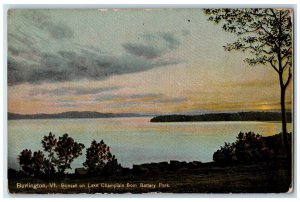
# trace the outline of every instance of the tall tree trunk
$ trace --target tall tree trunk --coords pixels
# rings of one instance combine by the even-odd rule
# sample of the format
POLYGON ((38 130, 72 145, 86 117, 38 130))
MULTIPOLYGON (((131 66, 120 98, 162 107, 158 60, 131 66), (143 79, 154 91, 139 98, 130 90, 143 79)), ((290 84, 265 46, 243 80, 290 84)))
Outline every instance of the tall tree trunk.
POLYGON ((287 122, 286 118, 285 101, 285 93, 286 89, 284 85, 282 86, 281 84, 281 100, 280 102, 281 106, 282 124, 282 141, 284 152, 286 155, 287 173, 291 181, 289 182, 292 183, 292 164, 293 166, 292 159, 292 152, 291 147, 288 142, 287 131, 287 122))
MULTIPOLYGON (((286 85, 285 84, 284 80, 283 76, 284 72, 284 68, 282 63, 283 58, 281 50, 282 44, 281 45, 281 40, 282 39, 278 38, 278 48, 277 52, 278 64, 278 71, 280 83, 280 103, 281 107, 282 123, 282 140, 284 152, 286 155, 288 161, 291 161, 291 150, 288 142, 287 131, 287 123, 285 105, 285 94, 287 85, 286 85)), ((279 27, 279 36, 282 36, 282 20, 281 22, 282 13, 283 12, 279 11, 279 23, 278 21, 279 27)), ((290 73, 289 71, 288 79, 285 83, 288 84, 290 77, 290 73)))
POLYGON ((280 80, 280 91, 281 89, 280 98, 281 111, 282 121, 282 138, 283 148, 285 153, 288 160, 291 160, 291 149, 288 142, 287 131, 287 120, 286 116, 285 101, 285 96, 286 88, 283 81, 283 75, 281 74, 279 74, 280 80))

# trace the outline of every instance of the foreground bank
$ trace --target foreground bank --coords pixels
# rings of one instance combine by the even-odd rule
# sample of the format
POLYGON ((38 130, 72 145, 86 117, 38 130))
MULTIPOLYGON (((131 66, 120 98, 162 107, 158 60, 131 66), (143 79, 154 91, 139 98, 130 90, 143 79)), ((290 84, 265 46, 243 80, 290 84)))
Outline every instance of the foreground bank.
POLYGON ((151 192, 164 193, 285 193, 289 191, 291 183, 289 168, 290 169, 289 163, 284 159, 277 159, 267 162, 246 163, 238 164, 218 164, 213 162, 209 163, 191 162, 188 163, 175 161, 137 165, 131 169, 127 168, 123 168, 119 173, 108 176, 91 176, 84 173, 77 172, 76 174, 70 174, 62 178, 41 179, 22 176, 20 172, 9 170, 9 182, 8 186, 10 193, 36 193, 40 194, 57 193, 71 194, 86 193, 147 193, 151 192))
MULTIPOLYGON (((204 163, 197 161, 188 162, 172 160, 168 162, 150 163, 135 165, 131 168, 125 168, 118 164, 114 156, 110 154, 105 155, 104 150, 109 153, 109 149, 102 140, 100 143, 93 141, 92 146, 87 149, 87 159, 82 168, 75 168, 75 173, 67 174, 64 172, 50 172, 43 162, 48 162, 40 158, 39 152, 35 152, 32 158, 26 158, 28 153, 19 157, 23 169, 19 171, 8 169, 8 186, 10 193, 36 193, 40 194, 57 193, 64 193, 68 194, 81 193, 147 193, 152 192, 161 193, 285 193, 292 190, 292 167, 291 159, 286 158, 285 152, 282 150, 280 134, 268 137, 263 137, 252 132, 243 133, 239 132, 236 142, 231 143, 227 143, 214 153, 213 158, 215 162, 204 163), (99 157, 99 153, 100 157, 107 156, 112 160, 105 162, 102 157, 96 161, 94 157, 99 157), (97 150, 98 146, 101 151, 100 154, 97 150), (24 163, 25 160, 30 162, 24 163)), ((289 134, 289 143, 291 143, 291 134, 289 134)))

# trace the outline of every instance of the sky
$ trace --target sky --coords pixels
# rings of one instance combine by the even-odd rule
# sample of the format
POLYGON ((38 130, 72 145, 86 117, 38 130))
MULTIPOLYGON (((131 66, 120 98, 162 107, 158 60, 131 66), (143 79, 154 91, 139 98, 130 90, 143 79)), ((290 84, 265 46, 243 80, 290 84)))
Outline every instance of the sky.
MULTIPOLYGON (((168 114, 252 111, 280 111, 280 95, 278 75, 269 65, 250 66, 242 60, 249 55, 239 52, 225 52, 223 46, 235 40, 235 36, 222 30, 220 26, 208 21, 201 9, 152 9, 140 10, 136 9, 112 10, 107 9, 31 10, 8 10, 8 111, 21 114, 54 113, 69 111, 94 111, 108 113, 168 114)), ((292 82, 287 90, 286 101, 286 108, 291 110, 292 92, 292 82)))

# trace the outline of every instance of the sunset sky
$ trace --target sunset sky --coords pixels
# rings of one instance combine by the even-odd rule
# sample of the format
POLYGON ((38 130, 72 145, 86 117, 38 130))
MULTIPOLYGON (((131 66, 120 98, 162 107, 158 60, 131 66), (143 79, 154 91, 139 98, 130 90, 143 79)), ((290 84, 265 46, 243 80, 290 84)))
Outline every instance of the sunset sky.
MULTIPOLYGON (((276 111, 280 109, 279 100, 279 85, 277 73, 269 66, 250 66, 242 61, 248 54, 239 52, 225 52, 223 46, 235 40, 235 36, 222 30, 220 25, 209 22, 201 9, 111 10, 100 9, 96 10, 10 10, 8 16, 8 111, 21 114, 54 113, 69 111, 95 111, 100 112, 158 114, 224 112, 251 111, 276 111)), ((291 91, 292 87, 291 83, 288 90, 286 98, 287 109, 291 109, 291 91)))

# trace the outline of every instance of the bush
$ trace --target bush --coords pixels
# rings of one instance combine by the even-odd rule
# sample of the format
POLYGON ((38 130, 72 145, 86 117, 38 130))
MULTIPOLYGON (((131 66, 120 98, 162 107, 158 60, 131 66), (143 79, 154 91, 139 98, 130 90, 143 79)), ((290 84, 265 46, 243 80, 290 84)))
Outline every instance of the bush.
POLYGON ((34 176, 42 177, 43 176, 49 176, 55 173, 54 167, 52 163, 50 163, 48 159, 44 158, 44 153, 43 155, 42 151, 38 151, 33 153, 33 157, 31 150, 25 149, 20 154, 18 158, 19 162, 20 165, 22 169, 27 175, 34 176))
MULTIPOLYGON (((57 172, 62 176, 64 175, 66 170, 71 168, 71 164, 74 159, 82 155, 82 151, 85 147, 82 143, 77 143, 74 139, 65 134, 57 140, 54 134, 50 132, 48 136, 44 136, 41 142, 44 150, 49 155, 45 159, 44 153, 40 150, 32 154, 32 150, 24 149, 18 157, 19 164, 21 168, 24 173, 30 176, 34 176, 38 177, 42 176, 45 177, 54 176, 57 172)), ((98 143, 94 140, 91 145, 86 151, 86 160, 83 164, 87 169, 88 173, 97 174, 112 174, 121 167, 114 155, 111 154, 110 149, 102 140, 98 143)))
POLYGON ((48 136, 44 136, 42 142, 41 140, 42 146, 45 149, 43 150, 49 153, 48 155, 49 159, 53 162, 55 161, 54 156, 54 151, 57 145, 57 138, 56 140, 55 135, 50 132, 48 136))
POLYGON ((217 150, 213 155, 213 160, 216 162, 220 162, 224 163, 225 162, 230 162, 238 160, 235 154, 235 150, 234 143, 233 144, 227 143, 225 141, 225 145, 223 147, 221 146, 220 150, 217 150))
POLYGON ((26 149, 22 151, 18 157, 19 163, 22 170, 27 174, 31 176, 53 176, 57 172, 64 174, 67 169, 71 169, 71 164, 73 160, 82 154, 82 150, 85 146, 83 144, 75 142, 73 138, 69 137, 68 134, 65 134, 57 140, 55 137, 55 135, 50 132, 48 136, 44 136, 43 140, 41 141, 44 151, 48 153, 48 158, 45 158, 43 152, 39 150, 40 151, 34 152, 32 156, 31 150, 26 149))
POLYGON ((26 149, 22 151, 18 157, 19 164, 21 168, 26 174, 31 175, 33 174, 33 167, 32 158, 32 154, 31 150, 26 149))
POLYGON ((86 149, 86 160, 83 164, 87 169, 88 173, 100 175, 101 174, 109 174, 114 173, 114 171, 121 167, 114 155, 111 154, 110 149, 104 142, 102 139, 98 144, 95 140, 93 140, 90 147, 86 149))
POLYGON ((273 150, 267 147, 263 138, 261 135, 253 133, 253 132, 244 133, 240 132, 237 137, 237 138, 236 142, 232 143, 225 143, 225 146, 222 147, 213 154, 213 159, 215 162, 219 162, 223 163, 228 162, 247 162, 265 160, 271 159, 273 156, 273 150))
POLYGON ((66 169, 71 169, 71 164, 75 158, 76 158, 82 154, 82 150, 84 147, 84 145, 80 143, 75 142, 72 137, 68 137, 68 134, 65 134, 61 137, 59 137, 59 140, 54 148, 55 154, 56 152, 57 157, 54 162, 55 165, 57 166, 58 172, 64 174, 66 169))

